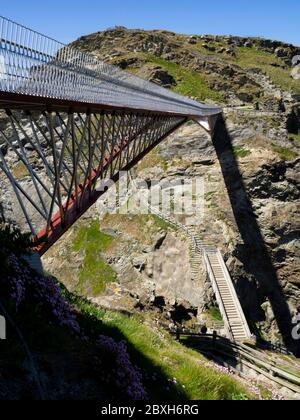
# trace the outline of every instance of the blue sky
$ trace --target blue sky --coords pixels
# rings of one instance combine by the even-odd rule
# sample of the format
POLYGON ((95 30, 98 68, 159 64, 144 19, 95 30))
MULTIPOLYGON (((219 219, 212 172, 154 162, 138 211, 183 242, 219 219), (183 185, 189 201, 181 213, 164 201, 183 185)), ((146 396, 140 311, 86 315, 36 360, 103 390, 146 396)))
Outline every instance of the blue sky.
POLYGON ((0 14, 55 38, 63 42, 69 42, 80 36, 118 25, 122 25, 129 28, 166 29, 182 33, 201 34, 227 34, 247 36, 258 36, 281 40, 293 43, 300 46, 300 0, 294 0, 252 0, 248 1, 228 0, 150 0, 52 0, 43 2, 39 0, 25 0, 21 1, 1 1, 0 14))

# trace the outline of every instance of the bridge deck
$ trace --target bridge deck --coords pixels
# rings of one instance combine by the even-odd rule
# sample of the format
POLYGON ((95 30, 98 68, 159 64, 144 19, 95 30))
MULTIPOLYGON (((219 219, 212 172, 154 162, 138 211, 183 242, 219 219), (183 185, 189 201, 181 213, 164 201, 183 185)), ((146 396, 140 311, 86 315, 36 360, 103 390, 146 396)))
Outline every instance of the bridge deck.
MULTIPOLYGON (((198 117, 206 117, 220 113, 221 109, 214 106, 207 106, 189 98, 184 97, 126 72, 114 66, 105 63, 93 55, 82 52, 22 26, 0 16, 0 91, 24 95, 23 101, 27 102, 32 100, 32 97, 54 100, 58 99, 68 101, 73 104, 77 103, 102 106, 110 109, 113 108, 139 111, 139 110, 198 117)), ((17 103, 21 100, 16 97, 17 103)))

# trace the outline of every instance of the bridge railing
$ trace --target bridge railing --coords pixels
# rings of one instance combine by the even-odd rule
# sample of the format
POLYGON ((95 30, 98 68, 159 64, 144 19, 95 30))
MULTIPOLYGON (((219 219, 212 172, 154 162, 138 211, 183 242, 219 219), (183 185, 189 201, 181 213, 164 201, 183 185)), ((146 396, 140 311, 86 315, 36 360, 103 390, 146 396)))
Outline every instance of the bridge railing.
POLYGON ((221 109, 211 106, 205 106, 189 98, 184 97, 126 72, 114 66, 105 63, 92 54, 86 53, 52 39, 3 17, 0 17, 0 90, 7 92, 53 98, 123 107, 189 115, 209 116, 220 113, 221 109))

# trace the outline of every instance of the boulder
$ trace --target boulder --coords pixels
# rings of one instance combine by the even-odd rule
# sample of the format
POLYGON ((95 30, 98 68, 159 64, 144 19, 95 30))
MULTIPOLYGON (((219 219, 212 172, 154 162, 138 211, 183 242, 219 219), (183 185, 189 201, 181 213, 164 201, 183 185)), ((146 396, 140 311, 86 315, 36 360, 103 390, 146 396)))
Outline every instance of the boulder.
POLYGON ((151 74, 150 81, 164 87, 169 87, 176 86, 177 83, 176 82, 173 76, 169 74, 166 70, 161 69, 157 69, 151 74))
POLYGON ((206 44, 201 45, 204 47, 202 48, 204 48, 211 52, 215 52, 216 51, 216 47, 206 44))
POLYGON ((228 48, 230 49, 226 49, 226 54, 227 54, 234 57, 236 56, 235 50, 232 48, 228 48))
POLYGON ((276 56, 280 58, 285 57, 288 55, 287 51, 286 49, 282 47, 277 47, 279 48, 276 48, 275 52, 276 56))
POLYGON ((147 263, 147 255, 143 254, 142 255, 138 255, 133 258, 132 261, 133 266, 141 272, 145 270, 147 263))
POLYGON ((192 36, 188 38, 188 43, 192 45, 198 44, 196 43, 198 42, 196 37, 194 36, 192 36))
POLYGON ((234 76, 235 72, 235 71, 231 66, 227 66, 225 67, 220 70, 220 74, 225 76, 230 77, 234 76))
POLYGON ((239 99, 243 102, 249 103, 253 102, 254 98, 252 94, 245 92, 238 92, 237 95, 238 99, 239 99))
POLYGON ((151 82, 166 88, 169 88, 177 85, 176 81, 172 75, 168 73, 168 71, 159 66, 146 66, 142 68, 142 69, 139 73, 140 77, 141 77, 150 81, 151 82))
POLYGON ((293 68, 291 72, 291 77, 295 80, 299 80, 300 78, 300 66, 299 64, 293 68))
POLYGON ((261 110, 265 111, 280 112, 284 109, 282 109, 283 104, 281 99, 279 99, 272 97, 268 97, 270 98, 265 98, 261 103, 261 110))
POLYGON ((244 43, 244 47, 248 48, 252 48, 253 47, 253 43, 251 41, 247 41, 244 43))

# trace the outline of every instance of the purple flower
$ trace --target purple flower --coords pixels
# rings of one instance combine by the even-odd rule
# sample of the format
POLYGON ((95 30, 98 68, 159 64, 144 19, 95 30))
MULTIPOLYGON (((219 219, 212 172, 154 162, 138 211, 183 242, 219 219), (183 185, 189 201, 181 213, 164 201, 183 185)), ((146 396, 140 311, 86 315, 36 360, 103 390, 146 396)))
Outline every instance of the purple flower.
MULTIPOLYGON (((42 305, 42 309, 50 323, 48 324, 57 324, 68 329, 82 340, 83 343, 92 344, 92 341, 85 331, 82 331, 76 317, 75 311, 62 295, 60 288, 52 277, 39 275, 33 271, 20 259, 13 255, 8 256, 8 274, 0 277, 0 287, 14 303, 16 311, 22 311, 22 305, 29 301, 31 305, 42 305)), ((107 336, 100 336, 95 344, 102 350, 100 355, 96 357, 95 365, 101 365, 101 369, 104 369, 103 381, 117 388, 121 395, 133 400, 143 400, 147 399, 147 395, 142 383, 142 376, 138 368, 131 363, 126 343, 124 341, 118 342, 107 336), (101 355, 109 359, 109 366, 105 366, 101 361, 101 355)))

